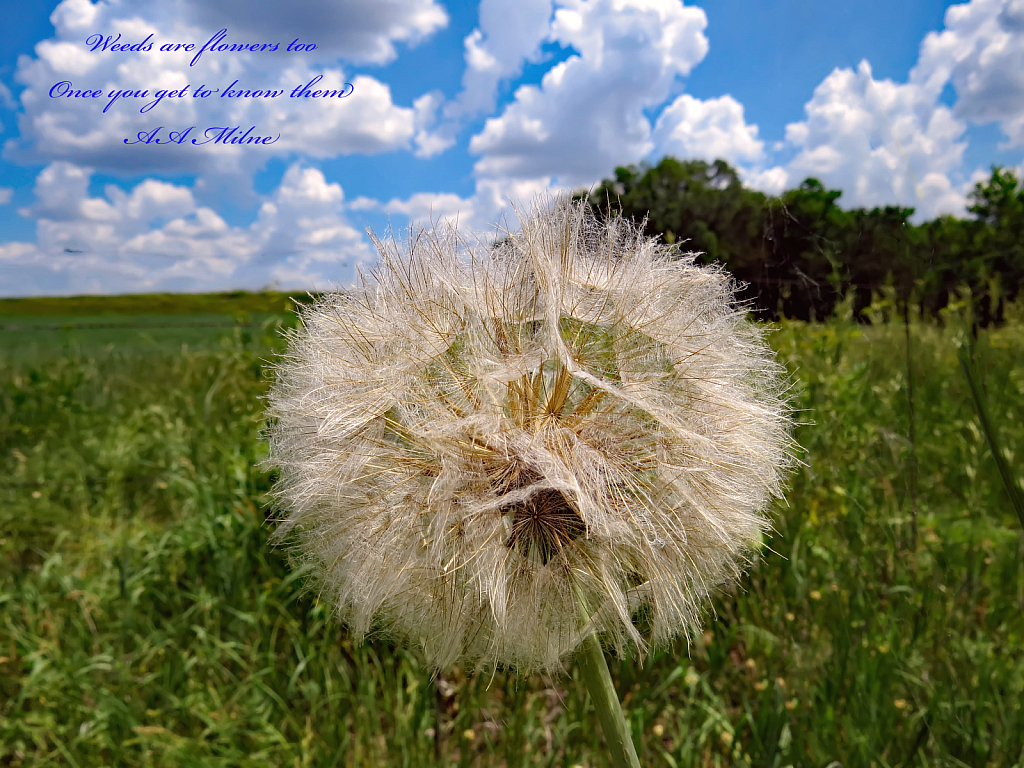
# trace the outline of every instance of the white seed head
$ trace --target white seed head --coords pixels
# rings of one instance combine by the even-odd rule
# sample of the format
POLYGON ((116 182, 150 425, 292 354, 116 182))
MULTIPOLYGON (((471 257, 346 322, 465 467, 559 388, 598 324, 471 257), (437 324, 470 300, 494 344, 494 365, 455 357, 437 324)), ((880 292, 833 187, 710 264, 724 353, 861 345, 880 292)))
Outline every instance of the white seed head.
POLYGON ((293 335, 269 397, 270 463, 281 471, 274 493, 282 513, 276 536, 291 538, 356 638, 380 629, 422 644, 430 662, 441 668, 458 662, 553 670, 593 630, 617 646, 643 648, 698 630, 703 603, 716 586, 738 575, 769 524, 764 515, 793 460, 785 371, 734 297, 735 284, 723 270, 695 265, 694 256, 652 240, 621 218, 597 222, 586 205, 563 197, 521 216, 521 229, 490 246, 464 243, 452 229, 411 232, 407 246, 378 242, 379 263, 352 291, 329 294, 303 313, 303 327, 293 335))

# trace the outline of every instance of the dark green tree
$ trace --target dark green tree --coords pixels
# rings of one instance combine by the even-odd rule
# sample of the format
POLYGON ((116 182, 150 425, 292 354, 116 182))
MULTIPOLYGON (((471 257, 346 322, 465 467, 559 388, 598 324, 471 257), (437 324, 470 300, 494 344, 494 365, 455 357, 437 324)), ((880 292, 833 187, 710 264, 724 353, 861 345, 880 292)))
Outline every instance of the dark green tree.
POLYGON ((723 160, 711 162, 665 158, 656 165, 619 167, 614 176, 585 196, 599 216, 619 213, 643 225, 645 233, 678 244, 681 252, 700 252, 700 261, 721 263, 747 286, 741 295, 765 318, 790 317, 811 320, 830 316, 838 300, 853 293, 855 314, 859 317, 882 286, 892 286, 905 316, 913 305, 921 313, 935 314, 965 285, 978 300, 978 317, 982 325, 1002 320, 1002 298, 1016 298, 1024 278, 1024 189, 1013 172, 995 167, 989 180, 978 184, 971 196, 973 221, 946 216, 916 226, 909 221, 914 209, 892 206, 882 208, 843 210, 838 203, 842 191, 828 189, 813 177, 775 198, 744 187, 735 169, 723 160))

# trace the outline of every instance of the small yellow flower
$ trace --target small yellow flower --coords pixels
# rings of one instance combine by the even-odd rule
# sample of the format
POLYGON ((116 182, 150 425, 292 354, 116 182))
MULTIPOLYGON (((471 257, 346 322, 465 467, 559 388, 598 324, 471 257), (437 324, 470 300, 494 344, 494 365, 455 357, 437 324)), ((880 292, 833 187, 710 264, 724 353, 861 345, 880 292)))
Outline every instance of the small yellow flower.
POLYGON ((794 621, 795 619, 795 614, 791 612, 787 612, 785 615, 786 620, 790 622, 794 621))
POLYGON ((752 658, 748 658, 745 662, 745 666, 751 670, 755 670, 757 665, 755 660, 752 658))
POLYGON ((727 748, 731 746, 734 740, 733 734, 727 731, 723 731, 719 737, 721 742, 723 746, 727 748))
POLYGON ((821 599, 821 595, 820 591, 816 590, 812 590, 810 593, 810 597, 811 599, 816 601, 821 599))
POLYGON ((784 706, 787 710, 792 711, 797 707, 798 703, 798 699, 794 698, 787 701, 784 706))
POLYGON ((776 683, 780 688, 784 689, 786 686, 785 680, 781 677, 777 677, 776 679, 776 683))
POLYGON ((755 683, 754 686, 757 691, 764 691, 767 689, 768 685, 767 681, 763 680, 755 683))
POLYGON ((889 646, 887 643, 883 643, 878 646, 878 651, 883 654, 886 654, 889 650, 889 646))
POLYGON ((689 686, 695 686, 699 682, 700 678, 699 674, 692 668, 687 670, 687 671, 684 677, 684 682, 689 686))
POLYGON ((660 738, 664 735, 664 726, 660 723, 656 723, 652 729, 652 733, 655 737, 660 738))
POLYGON ((907 704, 906 700, 902 699, 894 699, 894 706, 898 709, 902 710, 907 708, 907 704))
POLYGON ((471 741, 475 740, 476 736, 474 730, 470 729, 465 729, 462 735, 464 740, 471 741))

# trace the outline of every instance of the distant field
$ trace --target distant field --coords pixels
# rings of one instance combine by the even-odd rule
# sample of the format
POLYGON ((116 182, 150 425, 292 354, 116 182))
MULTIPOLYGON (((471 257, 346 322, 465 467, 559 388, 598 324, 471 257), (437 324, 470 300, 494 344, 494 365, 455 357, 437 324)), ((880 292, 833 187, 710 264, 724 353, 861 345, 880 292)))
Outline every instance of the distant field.
POLYGON ((57 316, 150 315, 185 314, 212 315, 267 314, 285 313, 291 311, 295 303, 310 300, 307 294, 269 293, 253 293, 240 291, 220 294, 162 294, 107 296, 85 296, 42 298, 14 298, 0 299, 0 317, 32 316, 42 318, 57 316))
POLYGON ((229 294, 185 295, 172 294, 141 296, 0 299, 0 355, 24 361, 80 352, 89 354, 107 350, 133 351, 137 353, 215 349, 224 343, 249 342, 266 334, 268 328, 294 322, 296 304, 310 299, 305 294, 292 298, 287 294, 260 294, 238 292, 229 294))
MULTIPOLYGON (((330 617, 330 608, 302 591, 303 574, 268 546, 267 495, 272 478, 258 466, 266 452, 258 436, 269 360, 281 345, 276 324, 292 322, 285 296, 167 298, 185 311, 158 310, 143 297, 96 299, 0 303, 0 325, 107 322, 116 328, 5 330, 0 341, 0 766, 590 766, 607 765, 592 707, 575 672, 553 679, 455 671, 433 677, 416 652, 393 648, 383 637, 355 646, 330 617), (40 334, 30 355, 13 340, 20 334, 40 334), (184 324, 218 318, 228 324, 198 329, 184 324)), ((749 575, 715 601, 704 635, 640 659, 615 660, 611 666, 644 766, 884 767, 1024 766, 1024 537, 981 431, 955 353, 964 333, 952 317, 947 327, 912 323, 909 370, 903 325, 782 323, 770 339, 793 375, 805 464, 794 476, 787 502, 774 509, 775 529, 749 575)), ((1008 327, 984 332, 976 343, 988 401, 1018 483, 1024 454, 1024 325, 1018 316, 1008 327)))

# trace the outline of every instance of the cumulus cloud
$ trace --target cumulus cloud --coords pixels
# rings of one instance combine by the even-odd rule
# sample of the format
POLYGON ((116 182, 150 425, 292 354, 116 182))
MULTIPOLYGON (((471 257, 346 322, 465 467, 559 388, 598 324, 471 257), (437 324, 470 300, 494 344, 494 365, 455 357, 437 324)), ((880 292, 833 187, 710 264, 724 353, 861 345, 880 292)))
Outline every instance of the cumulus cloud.
POLYGON ((743 182, 748 186, 769 195, 781 195, 790 185, 790 175, 785 168, 778 166, 767 168, 746 168, 741 166, 738 171, 743 182))
POLYGON ((843 190, 844 204, 870 206, 895 203, 916 208, 917 220, 948 213, 964 215, 967 196, 980 172, 976 169, 971 176, 963 166, 967 124, 998 122, 1007 138, 1006 146, 1024 146, 1024 0, 973 0, 947 8, 943 30, 929 33, 921 43, 918 60, 905 83, 874 79, 866 60, 856 69, 836 69, 819 85, 806 107, 807 119, 787 126, 786 144, 797 153, 787 165, 770 171, 788 175, 791 184, 807 176, 817 176, 829 185, 843 190), (951 83, 957 97, 952 109, 942 103, 942 92, 951 83))
POLYGON ((464 40, 466 68, 462 80, 462 90, 454 102, 446 106, 449 116, 475 115, 493 110, 496 89, 501 82, 519 74, 525 61, 538 61, 541 43, 548 38, 552 13, 552 0, 521 0, 512 4, 501 0, 481 0, 479 8, 479 25, 464 40))
POLYGON ((438 93, 436 98, 422 97, 417 103, 417 133, 414 140, 418 157, 428 158, 441 153, 455 144, 459 133, 466 121, 493 110, 499 84, 519 75, 525 62, 539 60, 541 43, 549 37, 552 0, 520 0, 512 4, 501 0, 480 0, 477 27, 463 40, 465 66, 461 89, 456 97, 446 102, 438 93))
POLYGON ((665 154, 708 159, 724 158, 740 166, 743 176, 777 192, 787 178, 782 168, 762 169, 766 154, 756 126, 744 122, 743 106, 729 95, 704 101, 683 93, 662 110, 653 129, 647 112, 659 109, 708 50, 705 12, 673 0, 556 0, 553 17, 549 1, 520 4, 509 18, 498 14, 500 4, 482 0, 480 27, 465 39, 467 67, 460 96, 443 107, 446 117, 465 115, 491 106, 498 83, 516 77, 525 61, 536 60, 543 42, 554 42, 574 52, 566 60, 551 67, 538 86, 526 85, 516 89, 512 101, 471 140, 470 150, 481 157, 475 166, 476 188, 471 196, 421 193, 383 203, 365 201, 359 204, 422 223, 442 219, 479 230, 493 230, 494 221, 516 222, 515 204, 531 197, 595 183, 617 165, 665 154))
POLYGON ((0 205, 4 205, 10 203, 13 195, 13 188, 7 187, 0 187, 0 205))
POLYGON ((249 0, 203 0, 186 4, 192 16, 199 25, 216 29, 224 28, 251 36, 262 36, 262 40, 276 40, 287 34, 288 42, 299 37, 301 42, 315 42, 324 55, 361 63, 385 64, 396 57, 395 41, 414 46, 448 24, 448 16, 442 5, 433 0, 291 0, 287 3, 255 2, 249 0))
POLYGON ((891 202, 915 208, 919 219, 946 213, 964 213, 964 190, 950 178, 960 170, 966 142, 962 140, 967 124, 955 117, 950 109, 937 102, 945 81, 927 69, 915 67, 906 83, 874 79, 868 61, 862 61, 856 71, 847 68, 834 70, 817 88, 805 108, 807 120, 787 125, 786 141, 798 151, 785 170, 793 182, 813 175, 831 187, 843 190, 843 203, 848 206, 873 206, 891 202))
POLYGON ((556 9, 549 34, 551 40, 577 52, 545 73, 540 86, 521 85, 500 116, 488 119, 482 131, 471 138, 470 151, 481 156, 475 167, 478 178, 533 179, 553 177, 559 185, 590 184, 618 164, 636 162, 652 151, 651 125, 643 110, 659 106, 668 98, 679 77, 687 74, 706 54, 709 44, 703 32, 708 22, 703 10, 672 0, 563 0, 556 9))
MULTIPOLYGON (((158 47, 165 42, 206 42, 210 30, 189 23, 196 13, 172 14, 161 3, 145 2, 125 6, 81 0, 64 0, 51 17, 57 31, 54 38, 37 44, 34 57, 21 57, 14 78, 25 87, 20 96, 19 137, 6 143, 6 158, 29 161, 61 160, 112 172, 232 173, 259 166, 267 157, 299 154, 319 158, 407 149, 428 144, 431 138, 415 108, 395 105, 389 86, 366 74, 349 78, 335 62, 318 64, 315 55, 284 53, 289 25, 283 22, 267 42, 282 42, 280 52, 207 52, 192 66, 194 52, 161 52, 158 47), (253 135, 281 138, 268 145, 185 145, 124 144, 162 125, 161 139, 168 140, 170 131, 196 126, 185 142, 201 138, 206 128, 240 126, 239 134, 254 125, 253 135), (153 51, 90 51, 84 40, 98 30, 121 36, 121 41, 140 42, 152 33, 155 43, 153 51), (100 99, 50 95, 53 84, 69 81, 71 90, 103 90, 100 99), (344 97, 290 97, 291 92, 318 77, 322 78, 308 90, 352 94, 344 97), (143 98, 124 97, 107 107, 111 90, 147 91, 143 98), (166 97, 142 114, 160 90, 179 91, 185 87, 184 96, 166 97), (194 95, 202 84, 213 92, 204 98, 194 95), (281 92, 272 98, 265 95, 269 90, 281 92), (248 97, 233 94, 260 91, 248 97)), ((388 27, 383 16, 356 36, 364 42, 349 52, 356 59, 375 45, 380 58, 394 39, 418 39, 440 25, 442 9, 424 0, 396 0, 376 6, 407 5, 415 17, 388 27)), ((315 4, 329 20, 367 3, 340 4, 347 10, 332 11, 338 4, 307 0, 311 16, 315 4)), ((248 17, 258 26, 270 18, 265 5, 248 17)), ((228 0, 203 5, 208 14, 233 4, 228 0)), ((230 33, 223 42, 252 43, 251 39, 230 33)), ((356 44, 343 35, 338 48, 356 44)))
POLYGON ((758 127, 745 123, 743 105, 730 96, 701 100, 684 93, 663 110, 657 121, 653 137, 660 153, 673 155, 682 158, 723 159, 735 165, 762 160, 765 145, 758 137, 758 127))
MULTIPOLYGON (((998 121, 1010 144, 1024 144, 1024 0, 976 0, 947 9, 944 30, 927 35, 905 83, 875 78, 868 63, 831 72, 809 97, 804 119, 787 125, 785 141, 767 145, 732 95, 703 99, 681 92, 683 80, 708 52, 705 12, 676 0, 480 0, 478 26, 462 41, 465 66, 460 91, 448 101, 439 89, 423 93, 409 105, 396 104, 387 82, 350 70, 350 64, 383 64, 448 24, 441 0, 296 0, 291 4, 244 4, 239 0, 182 0, 172 7, 150 0, 133 3, 63 0, 51 17, 57 33, 19 61, 14 78, 25 87, 18 98, 20 135, 5 146, 6 158, 48 163, 35 180, 35 200, 21 211, 36 221, 38 242, 0 244, 0 289, 2 293, 174 290, 281 285, 309 287, 347 282, 355 262, 373 260, 373 251, 353 221, 364 210, 424 223, 449 221, 471 231, 494 231, 494 221, 516 227, 515 205, 537 194, 584 187, 609 176, 614 167, 666 155, 731 162, 747 184, 774 195, 812 175, 842 191, 845 206, 899 204, 917 208, 917 218, 964 211, 965 197, 979 173, 969 178, 963 166, 967 124, 998 121), (344 190, 306 162, 292 162, 276 190, 261 198, 252 189, 252 172, 270 157, 324 158, 405 150, 427 159, 451 148, 467 121, 492 112, 503 84, 514 83, 527 63, 540 62, 549 44, 562 47, 568 58, 550 67, 538 85, 522 85, 468 142, 475 159, 473 194, 415 192, 402 198, 346 200, 344 190), (91 53, 83 41, 96 30, 122 34, 122 40, 203 41, 223 25, 229 42, 316 41, 317 51, 299 54, 213 52, 189 67, 193 53, 91 53), (168 89, 227 86, 237 79, 236 89, 283 89, 281 99, 221 97, 166 99, 145 115, 138 110, 147 100, 122 100, 102 114, 106 100, 49 98, 49 86, 66 79, 79 88, 168 89), (125 146, 123 139, 155 127, 239 125, 282 137, 270 146, 125 146), (200 174, 191 186, 148 178, 125 190, 110 184, 100 196, 89 192, 93 171, 141 174, 153 172, 200 174), (246 192, 259 210, 248 226, 231 226, 204 202, 246 192), (287 93, 320 75, 319 90, 355 86, 351 97, 329 101, 289 99, 287 93), (941 102, 943 90, 952 83, 958 97, 952 109, 941 102)), ((0 85, 0 102, 12 107, 12 95, 0 85)), ((10 203, 13 191, 0 187, 0 204, 10 203)))
POLYGON ((327 287, 350 281, 355 264, 372 260, 372 252, 361 232, 348 220, 341 185, 327 182, 320 170, 295 163, 288 168, 278 188, 265 200, 254 222, 247 227, 229 226, 213 209, 197 205, 190 188, 148 178, 127 191, 109 184, 100 198, 88 195, 91 171, 63 161, 50 164, 36 178, 34 203, 21 211, 36 220, 37 243, 8 243, 0 247, 0 293, 50 293, 225 289, 242 287, 257 288, 272 283, 290 287, 327 287))
POLYGON ((1011 145, 1024 145, 1024 0, 974 0, 969 3, 951 6, 945 14, 945 28, 940 32, 930 33, 922 43, 919 66, 939 78, 951 80, 957 94, 955 112, 958 117, 978 123, 998 121, 1011 145))
POLYGON ((475 192, 468 196, 424 192, 383 202, 360 198, 355 207, 404 216, 419 224, 447 220, 467 229, 495 232, 495 221, 515 222, 515 203, 529 201, 536 193, 552 193, 598 181, 618 164, 637 162, 655 149, 657 142, 700 145, 734 158, 760 156, 756 126, 743 125, 741 105, 728 97, 706 103, 695 100, 693 127, 700 135, 689 136, 674 115, 683 109, 680 105, 660 123, 657 140, 645 111, 659 107, 707 52, 706 17, 702 9, 684 6, 679 0, 528 0, 512 5, 491 0, 481 0, 479 26, 464 40, 466 64, 462 91, 438 110, 439 102, 424 102, 423 123, 428 125, 435 109, 442 114, 442 125, 429 134, 434 146, 420 148, 424 157, 450 146, 461 120, 493 107, 497 87, 520 73, 525 62, 539 60, 542 43, 553 42, 574 53, 549 69, 539 86, 527 85, 517 88, 510 103, 470 140, 470 151, 480 157, 474 168, 475 192))
POLYGON ((703 100, 684 93, 662 109, 653 129, 648 114, 660 108, 708 51, 705 12, 675 0, 556 0, 553 17, 550 3, 537 0, 520 6, 509 21, 497 14, 498 4, 483 0, 480 27, 465 39, 467 68, 459 97, 445 105, 445 115, 457 115, 488 108, 498 84, 519 74, 524 61, 536 60, 542 43, 554 42, 573 52, 566 60, 551 67, 538 86, 524 85, 515 91, 512 101, 470 141, 470 151, 480 156, 475 166, 476 190, 469 196, 419 194, 379 204, 379 209, 421 221, 441 217, 481 229, 502 218, 515 222, 514 203, 528 199, 534 194, 590 185, 607 176, 615 166, 666 154, 707 159, 723 158, 738 165, 745 178, 778 192, 787 178, 782 168, 762 169, 766 154, 756 126, 745 122, 742 105, 730 96, 703 100))
POLYGON ((3 82, 0 82, 0 104, 7 109, 11 109, 12 110, 16 108, 16 103, 10 90, 3 82))

